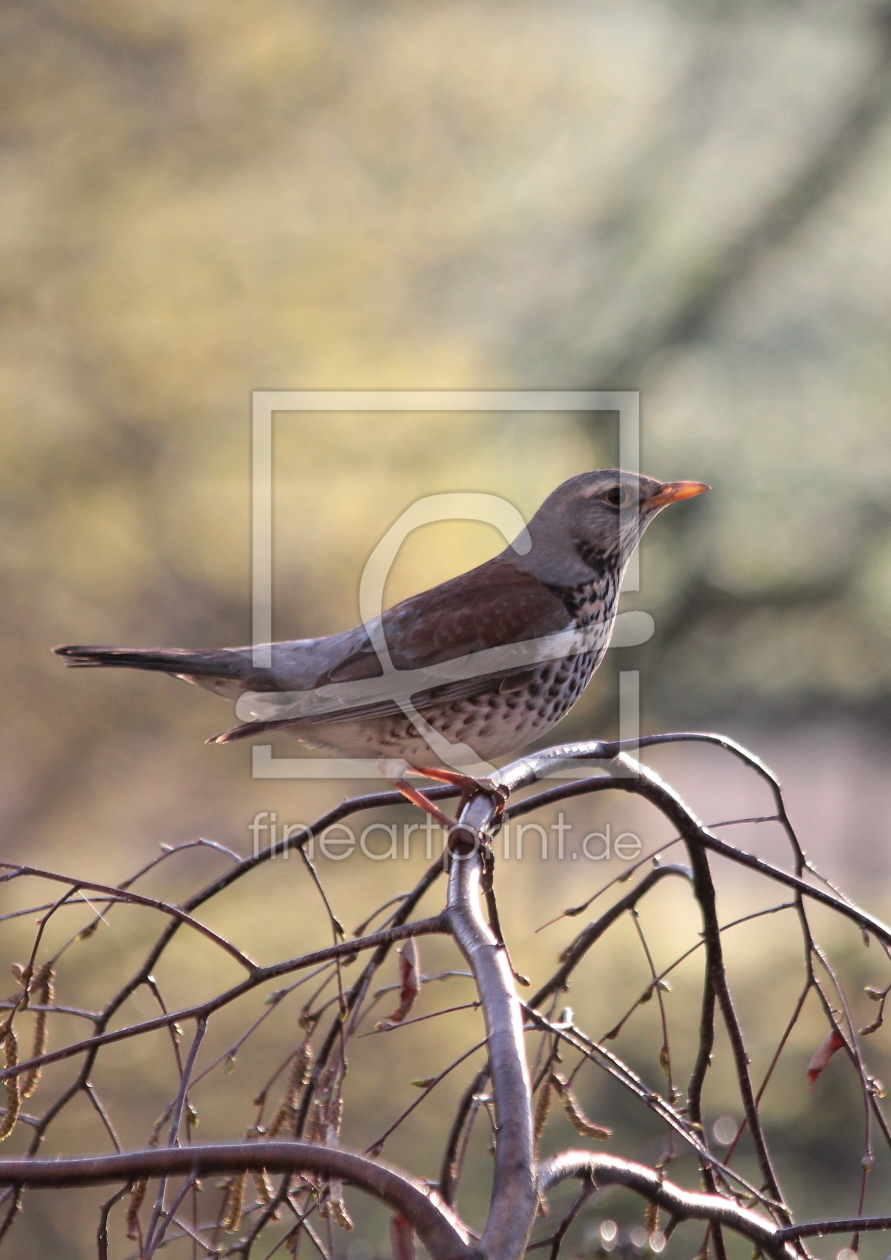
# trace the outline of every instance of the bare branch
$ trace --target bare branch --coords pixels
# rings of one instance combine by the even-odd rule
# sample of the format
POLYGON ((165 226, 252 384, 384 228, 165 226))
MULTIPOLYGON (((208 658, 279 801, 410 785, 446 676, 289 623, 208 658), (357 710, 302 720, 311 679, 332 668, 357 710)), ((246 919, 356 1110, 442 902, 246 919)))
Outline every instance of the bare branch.
POLYGON ((81 1158, 0 1160, 0 1184, 38 1188, 54 1188, 91 1185, 144 1178, 236 1173, 245 1170, 264 1170, 271 1173, 315 1173, 348 1181, 408 1217, 435 1260, 471 1260, 467 1234, 454 1215, 425 1184, 381 1163, 352 1152, 301 1142, 246 1143, 192 1146, 184 1148, 147 1149, 112 1155, 81 1158))
POLYGON ((647 892, 664 878, 672 875, 691 880, 693 875, 688 868, 675 864, 666 864, 653 869, 632 890, 619 900, 597 920, 588 926, 561 954, 562 966, 528 1001, 528 1006, 539 1007, 553 994, 566 988, 569 976, 587 952, 613 923, 617 921, 625 912, 634 907, 647 892))
POLYGON ((453 856, 447 917, 458 945, 475 976, 486 1023, 497 1129, 493 1194, 481 1246, 489 1260, 509 1260, 523 1252, 534 1218, 537 1200, 533 1171, 532 1121, 529 1078, 526 1066, 521 1009, 507 957, 481 916, 479 902, 481 862, 478 852, 453 856))
POLYGON ((543 1194, 560 1181, 570 1178, 590 1179, 598 1189, 608 1185, 621 1185, 633 1190, 665 1210, 678 1221, 694 1219, 725 1226, 746 1237, 776 1260, 791 1260, 797 1253, 783 1242, 783 1232, 760 1215, 723 1196, 690 1192, 662 1178, 659 1172, 643 1165, 597 1153, 582 1151, 567 1151, 546 1161, 539 1169, 539 1185, 543 1194))
MULTIPOLYGON (((23 1188, 120 1180, 132 1188, 126 1228, 135 1230, 138 1202, 150 1177, 163 1180, 140 1252, 149 1255, 181 1235, 212 1254, 250 1259, 267 1226, 288 1211, 294 1219, 272 1249, 295 1247, 304 1231, 323 1258, 336 1254, 333 1221, 350 1224, 339 1191, 344 1181, 386 1202, 420 1236, 434 1260, 520 1260, 537 1208, 531 1096, 523 1029, 537 1040, 535 1084, 561 1082, 566 1095, 588 1062, 605 1071, 668 1131, 669 1144, 658 1169, 582 1152, 569 1152, 544 1166, 546 1182, 578 1175, 585 1183, 574 1206, 542 1245, 556 1254, 585 1198, 602 1184, 626 1185, 669 1213, 668 1233, 681 1218, 703 1220, 716 1260, 727 1256, 722 1230, 735 1230, 774 1260, 804 1254, 801 1239, 809 1234, 891 1228, 891 1217, 795 1225, 781 1200, 758 1106, 810 990, 814 989, 859 1079, 864 1112, 866 1161, 871 1160, 870 1124, 878 1123, 890 1144, 891 1134, 857 1039, 857 1024, 831 960, 813 936, 805 909, 811 899, 852 921, 883 944, 882 964, 891 958, 891 930, 852 903, 810 866, 789 822, 777 780, 757 758, 719 735, 686 733, 646 738, 638 743, 705 742, 740 759, 770 785, 776 812, 767 818, 785 827, 795 872, 780 869, 722 840, 698 818, 675 792, 616 743, 588 742, 550 748, 509 765, 464 804, 442 860, 430 866, 412 891, 389 900, 365 920, 391 912, 378 932, 258 968, 247 959, 248 976, 190 1009, 168 1011, 152 969, 191 913, 276 854, 282 845, 233 863, 220 877, 174 906, 123 891, 160 858, 114 889, 89 881, 81 887, 100 894, 100 906, 127 903, 171 912, 169 920, 137 970, 99 1013, 57 1003, 36 960, 48 920, 82 890, 77 880, 19 866, 5 878, 46 875, 67 887, 60 899, 42 908, 26 966, 13 968, 21 991, 1 1004, 10 1057, 0 1079, 34 1081, 43 1064, 79 1057, 77 1075, 39 1116, 22 1117, 33 1133, 27 1158, 0 1162, 1 1240, 19 1213, 23 1188), (619 789, 644 798, 679 831, 661 849, 683 842, 692 866, 654 866, 570 942, 529 1003, 520 1004, 505 943, 482 914, 481 893, 491 901, 492 835, 498 828, 501 798, 577 762, 600 763, 594 775, 554 785, 510 803, 504 814, 512 818, 550 802, 619 789), (570 1010, 556 1016, 557 1002, 579 964, 623 914, 631 914, 668 874, 688 880, 702 915, 703 936, 660 972, 646 940, 641 938, 651 974, 645 995, 686 958, 704 949, 705 973, 698 1050, 685 1109, 669 1081, 667 1097, 576 1025, 570 1010), (451 935, 464 955, 477 989, 473 1000, 401 1021, 400 1027, 481 1005, 486 1023, 486 1041, 462 1049, 439 1074, 413 1082, 421 1089, 363 1156, 338 1149, 345 1080, 359 1056, 361 1030, 387 986, 374 989, 375 976, 397 941, 434 933, 451 935), (806 983, 756 1093, 750 1077, 743 1030, 734 1008, 722 948, 716 893, 708 859, 713 852, 793 891, 795 900, 742 916, 734 924, 790 907, 797 911, 804 947, 806 983), (159 1029, 170 1031, 178 1077, 177 1088, 145 1150, 81 1160, 34 1158, 53 1121, 79 1094, 86 1094, 116 1145, 115 1125, 93 1085, 97 1056, 104 1046, 159 1029), (179 1148, 177 1135, 193 1086, 244 1046, 287 994, 316 976, 299 1014, 299 1047, 277 1053, 278 1068, 263 1067, 254 1120, 243 1143, 179 1148), (485 1047, 489 1054, 447 1122, 439 1198, 427 1185, 370 1158, 450 1071, 485 1047), (722 1161, 712 1154, 703 1128, 701 1096, 713 1048, 717 1011, 727 1025, 744 1119, 722 1161), (494 1130, 495 1175, 488 1216, 479 1249, 451 1211, 475 1119, 481 1109, 494 1130), (258 1202, 236 1214, 248 1224, 245 1234, 221 1248, 217 1225, 189 1224, 177 1213, 202 1172, 222 1172, 256 1187, 258 1202), (193 1072, 206 1021, 253 989, 295 971, 304 977, 268 994, 265 1013, 254 1013, 199 1075, 193 1072), (699 1158, 706 1194, 692 1194, 663 1179, 664 1164, 676 1154, 676 1134, 699 1158), (42 1054, 48 1019, 64 1012, 89 1018, 95 1035, 42 1054), (151 990, 161 1009, 158 1017, 111 1030, 111 1018, 141 985, 151 990), (729 1166, 743 1128, 751 1131, 767 1190, 759 1190, 729 1166), (445 869, 450 870, 446 908, 429 919, 408 921, 445 869), (344 988, 340 969, 365 951, 372 951, 351 987, 344 988), (197 1032, 184 1059, 176 1024, 195 1019, 197 1032), (17 1046, 28 1038, 21 1021, 33 1019, 34 1054, 19 1064, 17 1046), (166 1208, 163 1182, 183 1176, 166 1208), (329 1237, 310 1229, 309 1215, 323 1217, 329 1237), (157 1147, 162 1125, 169 1128, 167 1149, 157 1147), (740 1205, 730 1186, 760 1211, 740 1205), (266 1174, 282 1174, 276 1189, 266 1174)), ((379 793, 346 801, 285 844, 298 852, 322 828, 361 809, 403 801, 398 793, 379 793)), ((662 1047, 679 1045, 669 1000, 662 1009, 662 1047)), ((108 1255, 108 1217, 117 1195, 99 1211, 99 1253, 108 1255)), ((340 932, 318 870, 308 872, 324 902, 336 937, 340 932)), ((579 913, 617 881, 608 880, 569 914, 579 913)), ((868 1170, 865 1162, 860 1180, 861 1214, 868 1170)), ((428 795, 450 797, 456 790, 449 785, 428 795)))
POLYGON ((26 1061, 0 1072, 0 1081, 30 1068, 65 1059, 77 1054, 190 1019, 206 1017, 243 994, 272 978, 335 958, 352 955, 361 950, 386 945, 411 936, 443 932, 445 928, 441 916, 435 918, 384 929, 368 937, 331 946, 267 968, 256 968, 253 976, 203 1004, 168 1013, 163 1016, 92 1037, 26 1061))
POLYGON ((783 1240, 839 1233, 876 1231, 891 1229, 891 1216, 882 1217, 864 1217, 801 1223, 777 1230, 776 1237, 783 1240))
POLYGON ((70 893, 80 892, 84 889, 107 894, 117 902, 125 902, 161 911, 202 934, 226 951, 248 971, 253 971, 257 965, 229 941, 195 919, 180 907, 155 899, 114 887, 59 874, 30 866, 0 862, 0 868, 5 868, 9 872, 0 881, 21 876, 31 876, 71 885, 70 893))

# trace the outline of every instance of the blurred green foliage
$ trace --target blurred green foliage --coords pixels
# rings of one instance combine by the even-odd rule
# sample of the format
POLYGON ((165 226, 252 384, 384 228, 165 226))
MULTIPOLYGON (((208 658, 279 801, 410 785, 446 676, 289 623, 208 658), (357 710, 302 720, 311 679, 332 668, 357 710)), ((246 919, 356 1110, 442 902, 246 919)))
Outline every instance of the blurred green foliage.
MULTIPOLYGON (((214 6, 159 0, 8 0, 0 9, 0 483, 4 722, 0 758, 4 853, 112 882, 137 868, 156 845, 207 833, 245 850, 257 810, 305 820, 330 803, 336 785, 252 781, 248 749, 206 748, 201 741, 230 722, 216 698, 143 675, 64 673, 48 649, 59 641, 209 646, 250 640, 249 395, 253 388, 641 388, 645 472, 710 481, 713 494, 665 514, 644 542, 641 592, 625 598, 657 619, 652 642, 611 655, 641 674, 646 725, 756 729, 792 772, 806 814, 814 785, 780 735, 801 718, 886 725, 891 697, 891 369, 888 355, 891 192, 888 10, 873 0, 688 4, 685 0, 499 5, 216 0, 214 6)), ((498 492, 528 513, 566 475, 616 459, 609 417, 357 416, 276 419, 276 633, 289 637, 330 632, 356 621, 358 574, 375 540, 413 498, 452 488, 498 492)), ((431 525, 406 543, 387 594, 397 599, 485 559, 501 544, 485 526, 431 525)), ((821 1027, 817 1018, 803 1032, 773 1116, 813 1202, 839 1175, 812 1153, 839 1124, 827 1108, 812 1133, 801 1071, 821 1027)), ((263 881, 226 908, 226 927, 266 957, 310 942, 293 886, 263 881)), ((862 818, 863 767, 885 764, 881 739, 843 774, 832 740, 813 768, 841 801, 832 859, 853 880, 866 859, 842 821, 887 841, 887 828, 862 818)), ((544 947, 528 930, 561 906, 561 882, 529 864, 512 870, 503 908, 521 965, 532 970, 544 947)), ((97 939, 69 982, 88 1005, 147 944, 137 918, 97 939)), ((66 1195, 65 1217, 39 1214, 21 1254, 88 1255, 93 1199, 66 1195)), ((760 967, 777 967, 786 939, 772 920, 739 955, 746 1010, 762 1010, 760 967)), ((567 736, 613 732, 616 659, 563 727, 567 736)), ((171 1084, 148 1047, 126 1141, 143 1140, 171 1084)), ((336 872, 350 922, 393 885, 388 866, 336 872)), ((220 980, 202 946, 183 942, 184 962, 164 978, 175 990, 220 980)), ((116 1101, 130 1097, 134 1059, 109 1053, 116 1101)), ((61 1137, 59 1149, 99 1148, 95 1118, 61 1137)), ((635 990, 621 942, 608 967, 617 990, 635 990)), ((355 1113, 380 1128, 379 1094, 366 1083, 355 1113)), ((668 936, 685 915, 680 891, 652 931, 668 936)), ((272 1030, 254 1069, 259 1077, 282 1048, 272 1030)), ((690 792, 729 786, 706 768, 690 792)), ((207 1110, 230 1120, 225 1083, 207 1110)), ((693 1019, 694 985, 671 999, 693 1019)), ((424 1139, 418 1128, 393 1155, 406 1158, 424 1139)), ((430 1031, 416 1053, 425 1064, 441 1034, 430 1031)), ((24 937, 9 929, 7 948, 20 958, 24 937)), ((609 1000, 596 985, 576 1006, 609 1000)), ((815 835, 827 812, 810 810, 815 835)))

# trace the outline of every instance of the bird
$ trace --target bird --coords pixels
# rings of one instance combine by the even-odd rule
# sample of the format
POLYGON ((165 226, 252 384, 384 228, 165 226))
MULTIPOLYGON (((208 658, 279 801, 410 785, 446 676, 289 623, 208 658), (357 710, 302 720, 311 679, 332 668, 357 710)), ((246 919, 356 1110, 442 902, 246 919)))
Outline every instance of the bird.
POLYGON ((403 794, 441 818, 441 813, 405 782, 406 769, 462 786, 479 785, 495 757, 516 752, 551 729, 574 705, 605 655, 615 618, 623 572, 646 527, 664 507, 710 489, 700 481, 664 481, 617 469, 587 471, 566 480, 547 497, 519 537, 495 557, 466 572, 394 605, 374 620, 329 636, 274 643, 259 655, 253 646, 205 650, 65 645, 53 649, 71 667, 123 667, 169 674, 237 701, 236 713, 249 719, 206 742, 223 744, 277 730, 288 730, 306 744, 344 757, 376 757, 403 794))

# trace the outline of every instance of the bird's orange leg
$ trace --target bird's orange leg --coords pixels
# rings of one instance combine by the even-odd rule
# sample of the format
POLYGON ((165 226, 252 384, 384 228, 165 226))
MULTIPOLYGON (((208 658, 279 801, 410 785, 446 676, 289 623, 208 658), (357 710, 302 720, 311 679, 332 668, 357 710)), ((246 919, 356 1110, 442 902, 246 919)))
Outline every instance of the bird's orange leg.
POLYGON ((478 779, 460 772, 433 767, 414 766, 408 765, 408 770, 416 774, 459 787, 462 791, 458 809, 458 814, 472 796, 481 791, 494 795, 497 800, 495 819, 501 819, 509 794, 505 788, 489 779, 478 779))
MULTIPOLYGON (((456 771, 428 767, 406 766, 407 770, 419 775, 462 788, 462 793, 457 811, 459 816, 464 804, 478 792, 482 791, 495 796, 497 801, 495 819, 501 819, 509 794, 506 788, 487 779, 477 779, 456 771)), ((486 902, 490 926, 500 948, 504 950, 510 970, 518 983, 527 987, 531 982, 514 968, 500 925, 493 885, 494 856, 490 848, 483 847, 483 891, 486 902)), ((447 835, 456 824, 450 819, 419 791, 401 778, 393 781, 395 787, 410 801, 434 817, 445 830, 447 835)))
MULTIPOLYGON (((418 767, 407 765, 406 771, 459 787, 462 793, 456 811, 459 816, 465 804, 478 792, 485 792, 496 797, 495 821, 501 819, 509 793, 505 788, 487 779, 477 779, 460 772, 433 767, 418 767)), ((455 819, 450 817, 441 810, 420 791, 407 782, 404 775, 390 780, 405 798, 435 819, 448 835, 458 825, 455 819)))
POLYGON ((408 800, 433 817, 444 830, 448 834, 455 825, 455 821, 439 809, 437 805, 424 796, 422 792, 412 786, 403 778, 392 780, 395 788, 408 800))

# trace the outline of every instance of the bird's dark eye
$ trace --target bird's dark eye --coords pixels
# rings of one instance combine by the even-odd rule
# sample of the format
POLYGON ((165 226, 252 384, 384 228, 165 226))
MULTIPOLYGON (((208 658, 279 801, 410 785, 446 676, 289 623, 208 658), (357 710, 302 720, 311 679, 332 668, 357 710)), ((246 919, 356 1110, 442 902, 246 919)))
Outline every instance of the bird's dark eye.
POLYGON ((604 493, 604 498, 606 502, 615 507, 623 507, 627 505, 630 499, 630 494, 626 487, 620 486, 614 486, 604 493))

